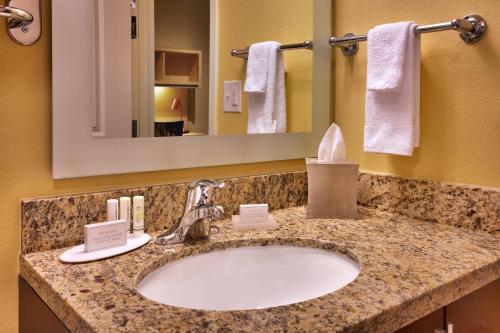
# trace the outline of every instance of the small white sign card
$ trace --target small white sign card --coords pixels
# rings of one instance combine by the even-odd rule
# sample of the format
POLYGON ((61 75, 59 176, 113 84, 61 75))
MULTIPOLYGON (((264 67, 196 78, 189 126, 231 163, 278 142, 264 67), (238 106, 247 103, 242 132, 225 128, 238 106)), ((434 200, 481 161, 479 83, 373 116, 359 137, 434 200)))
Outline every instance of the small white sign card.
POLYGON ((116 247, 122 246, 127 244, 127 221, 122 220, 91 224, 84 226, 84 252, 91 252, 116 247))

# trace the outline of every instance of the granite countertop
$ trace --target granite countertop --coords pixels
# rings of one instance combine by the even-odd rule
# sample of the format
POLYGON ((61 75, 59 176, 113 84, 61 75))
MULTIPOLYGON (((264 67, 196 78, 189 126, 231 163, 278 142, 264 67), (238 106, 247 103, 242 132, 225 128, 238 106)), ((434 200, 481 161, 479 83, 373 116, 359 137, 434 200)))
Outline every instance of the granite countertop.
POLYGON ((21 255, 20 273, 65 324, 74 332, 322 332, 391 332, 495 280, 500 278, 500 252, 499 239, 489 234, 411 219, 407 217, 366 208, 360 208, 361 219, 357 220, 305 220, 305 207, 297 207, 273 212, 281 228, 274 231, 256 231, 243 233, 232 231, 229 220, 217 222, 222 231, 208 242, 165 247, 156 245, 152 242, 133 252, 121 256, 92 263, 73 265, 60 263, 57 258, 65 249, 52 250, 21 255), (361 272, 355 281, 334 293, 315 299, 291 305, 259 310, 219 312, 183 309, 159 304, 144 298, 135 290, 135 286, 147 273, 168 262, 187 256, 223 248, 253 245, 274 245, 278 244, 324 248, 346 254, 360 264, 361 272))

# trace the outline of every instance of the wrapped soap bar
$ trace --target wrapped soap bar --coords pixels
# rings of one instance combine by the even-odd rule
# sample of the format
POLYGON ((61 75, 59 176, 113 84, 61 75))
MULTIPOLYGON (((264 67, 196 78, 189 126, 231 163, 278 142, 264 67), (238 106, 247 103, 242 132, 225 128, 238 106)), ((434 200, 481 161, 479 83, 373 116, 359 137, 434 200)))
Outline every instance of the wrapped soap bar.
POLYGON ((267 204, 251 204, 249 205, 240 205, 240 215, 233 215, 232 220, 232 225, 233 229, 241 231, 250 230, 254 229, 257 230, 273 230, 279 227, 273 215, 269 213, 269 208, 267 204))
POLYGON ((240 220, 242 224, 261 223, 268 223, 268 211, 269 209, 267 204, 251 204, 249 205, 240 205, 240 220))

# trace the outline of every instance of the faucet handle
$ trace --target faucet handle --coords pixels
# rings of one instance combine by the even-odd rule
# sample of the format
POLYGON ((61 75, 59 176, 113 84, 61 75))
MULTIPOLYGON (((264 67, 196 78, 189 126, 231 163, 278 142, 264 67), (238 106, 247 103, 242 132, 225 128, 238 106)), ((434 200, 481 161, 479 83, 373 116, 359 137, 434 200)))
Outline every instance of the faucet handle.
MULTIPOLYGON (((200 207, 211 204, 212 190, 214 188, 224 188, 225 184, 217 181, 205 179, 201 179, 193 182, 190 185, 190 191, 192 194, 192 201, 191 201, 194 205, 194 207, 200 207)), ((192 209, 192 205, 188 204, 188 209, 192 209)))
POLYGON ((207 179, 201 179, 199 180, 194 181, 190 184, 190 188, 193 189, 200 186, 203 186, 207 188, 221 188, 221 189, 225 187, 225 183, 207 179))

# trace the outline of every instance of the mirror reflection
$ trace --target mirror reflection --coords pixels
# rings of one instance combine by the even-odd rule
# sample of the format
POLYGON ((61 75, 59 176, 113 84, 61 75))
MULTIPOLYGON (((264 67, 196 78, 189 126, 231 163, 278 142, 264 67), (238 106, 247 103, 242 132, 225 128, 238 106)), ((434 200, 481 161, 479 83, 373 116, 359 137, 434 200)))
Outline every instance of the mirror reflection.
POLYGON ((123 138, 214 135, 234 135, 294 132, 310 132, 312 125, 312 68, 313 52, 306 49, 280 50, 280 44, 284 46, 311 40, 313 35, 313 0, 292 1, 283 0, 95 0, 96 6, 96 109, 92 116, 93 125, 92 132, 95 138, 123 138), (252 46, 248 56, 236 57, 231 55, 231 49, 246 50, 252 46))

